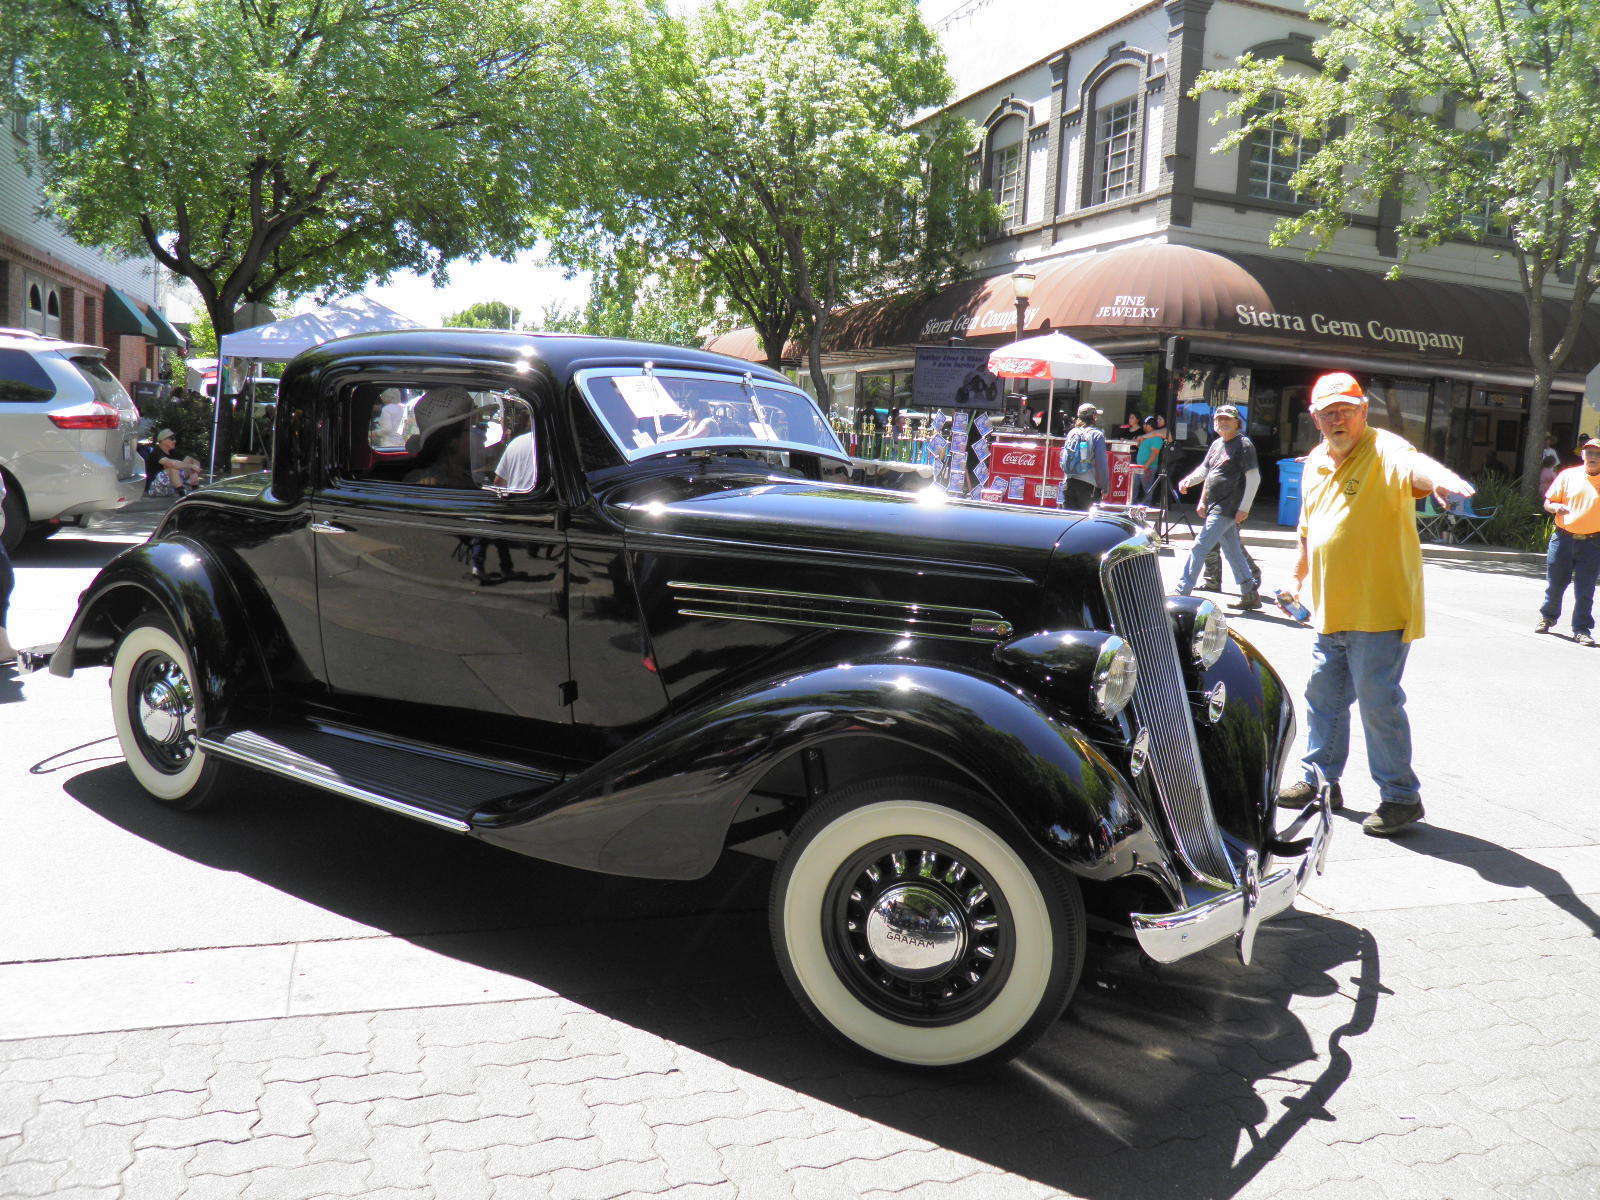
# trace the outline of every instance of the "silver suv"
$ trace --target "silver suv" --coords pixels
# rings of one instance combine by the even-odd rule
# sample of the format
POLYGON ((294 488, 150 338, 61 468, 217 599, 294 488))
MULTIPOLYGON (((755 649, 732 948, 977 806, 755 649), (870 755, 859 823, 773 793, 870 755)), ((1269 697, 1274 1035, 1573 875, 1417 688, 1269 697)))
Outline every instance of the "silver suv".
POLYGON ((142 495, 145 473, 135 445, 140 414, 126 391, 105 366, 105 348, 68 342, 19 329, 0 328, 0 472, 4 477, 4 544, 9 552, 30 532, 48 532, 61 522, 120 507, 142 495))

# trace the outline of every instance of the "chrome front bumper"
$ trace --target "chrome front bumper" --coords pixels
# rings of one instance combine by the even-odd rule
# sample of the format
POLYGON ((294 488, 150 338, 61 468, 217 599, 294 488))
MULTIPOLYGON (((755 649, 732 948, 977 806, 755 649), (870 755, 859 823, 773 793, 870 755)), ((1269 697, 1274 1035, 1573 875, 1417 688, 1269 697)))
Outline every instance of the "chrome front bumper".
POLYGON ((1288 908, 1313 874, 1322 874, 1331 830, 1330 786, 1321 787, 1317 801, 1276 837, 1282 842, 1309 836, 1309 845, 1297 859, 1271 865, 1263 875, 1256 851, 1248 852, 1241 887, 1217 893, 1198 903, 1171 913, 1131 913, 1131 922, 1140 947, 1154 960, 1169 964, 1234 936, 1241 963, 1249 964, 1258 925, 1288 908))

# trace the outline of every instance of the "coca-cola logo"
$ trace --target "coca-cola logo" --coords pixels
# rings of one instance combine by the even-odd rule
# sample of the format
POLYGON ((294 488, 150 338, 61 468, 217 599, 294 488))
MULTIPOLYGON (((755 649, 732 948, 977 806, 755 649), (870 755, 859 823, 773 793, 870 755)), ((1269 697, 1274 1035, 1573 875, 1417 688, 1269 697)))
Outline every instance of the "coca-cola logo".
POLYGON ((1031 466, 1037 461, 1037 453, 1029 451, 1017 451, 1005 453, 1001 457, 1000 466, 1031 466))

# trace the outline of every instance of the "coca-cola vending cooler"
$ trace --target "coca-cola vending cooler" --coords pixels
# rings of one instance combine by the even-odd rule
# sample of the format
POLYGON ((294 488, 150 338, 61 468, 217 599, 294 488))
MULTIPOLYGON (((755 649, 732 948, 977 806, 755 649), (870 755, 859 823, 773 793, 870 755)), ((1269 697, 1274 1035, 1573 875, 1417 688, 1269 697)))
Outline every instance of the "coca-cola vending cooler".
POLYGON ((1059 439, 1030 439, 1025 441, 995 441, 990 444, 988 460, 989 476, 982 493, 984 499, 1038 507, 1057 507, 1061 473, 1054 456, 1059 457, 1059 439))

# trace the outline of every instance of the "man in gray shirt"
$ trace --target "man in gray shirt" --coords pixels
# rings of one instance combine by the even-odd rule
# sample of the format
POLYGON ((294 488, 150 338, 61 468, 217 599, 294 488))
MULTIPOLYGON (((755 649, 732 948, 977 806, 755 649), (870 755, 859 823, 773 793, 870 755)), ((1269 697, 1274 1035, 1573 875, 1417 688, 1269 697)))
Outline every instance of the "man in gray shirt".
POLYGON ((1097 426, 1101 411, 1091 403, 1079 405, 1076 422, 1066 436, 1059 456, 1063 479, 1060 502, 1064 508, 1085 510, 1102 498, 1110 486, 1108 449, 1104 432, 1097 426))
POLYGON ((1178 484, 1180 494, 1201 483, 1201 493, 1198 510, 1204 521, 1184 567, 1177 591, 1181 595, 1190 595, 1208 552, 1219 544, 1239 585, 1240 598, 1234 606, 1247 611, 1262 607, 1256 580, 1243 548, 1238 529, 1247 518, 1261 479, 1254 445, 1242 433, 1242 421, 1237 407, 1223 404, 1214 411, 1212 424, 1218 436, 1211 444, 1201 464, 1178 484))

